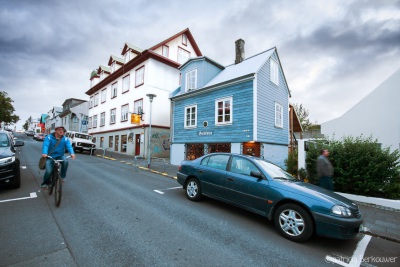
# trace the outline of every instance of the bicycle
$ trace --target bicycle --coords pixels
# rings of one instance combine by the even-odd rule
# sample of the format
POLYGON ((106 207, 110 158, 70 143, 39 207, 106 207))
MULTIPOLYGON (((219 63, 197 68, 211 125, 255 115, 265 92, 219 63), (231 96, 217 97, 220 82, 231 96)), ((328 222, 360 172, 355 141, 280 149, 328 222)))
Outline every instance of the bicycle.
MULTIPOLYGON (((51 195, 53 191, 54 188, 55 190, 55 204, 58 208, 61 202, 62 190, 62 182, 60 172, 61 174, 61 162, 65 161, 63 160, 57 160, 48 155, 47 158, 53 160, 54 164, 53 172, 50 178, 49 188, 48 189, 49 195, 51 195)), ((68 156, 64 159, 66 160, 72 156, 68 156)))

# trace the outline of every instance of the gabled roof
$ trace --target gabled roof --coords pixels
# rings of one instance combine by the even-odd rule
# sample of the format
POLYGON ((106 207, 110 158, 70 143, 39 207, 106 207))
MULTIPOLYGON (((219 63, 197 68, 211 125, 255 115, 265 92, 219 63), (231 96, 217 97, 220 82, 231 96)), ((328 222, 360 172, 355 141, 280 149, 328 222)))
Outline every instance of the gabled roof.
POLYGON ((120 65, 122 65, 126 62, 123 61, 125 60, 121 58, 113 55, 111 55, 108 63, 109 67, 111 65, 113 61, 114 61, 120 65))
POLYGON ((100 65, 97 71, 99 73, 101 73, 103 71, 107 73, 111 73, 111 69, 108 67, 101 65, 100 65))
POLYGON ((190 58, 178 68, 181 70, 183 68, 191 62, 200 60, 204 60, 223 70, 226 68, 217 62, 205 56, 199 56, 201 57, 190 58))
POLYGON ((181 35, 184 34, 186 35, 193 48, 196 53, 197 56, 201 56, 202 54, 196 42, 189 29, 190 28, 186 28, 186 29, 180 32, 161 42, 148 49, 149 50, 155 50, 161 46, 176 38, 181 35))
POLYGON ((228 66, 220 73, 205 85, 204 87, 210 87, 222 83, 241 77, 246 76, 250 74, 254 74, 268 61, 271 56, 275 51, 275 47, 246 59, 238 64, 233 64, 228 66))
POLYGON ((121 52, 121 55, 124 55, 129 49, 133 51, 134 53, 139 54, 145 50, 143 49, 142 49, 131 44, 126 42, 121 52))

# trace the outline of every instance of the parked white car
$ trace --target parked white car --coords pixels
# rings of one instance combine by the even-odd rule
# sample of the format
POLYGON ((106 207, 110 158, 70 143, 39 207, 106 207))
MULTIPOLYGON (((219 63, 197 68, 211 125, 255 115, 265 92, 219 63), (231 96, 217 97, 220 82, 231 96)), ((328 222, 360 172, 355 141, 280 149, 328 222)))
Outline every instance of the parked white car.
POLYGON ((72 146, 75 152, 80 152, 87 151, 92 154, 95 151, 96 147, 95 143, 92 140, 92 136, 86 133, 68 131, 68 132, 64 135, 70 139, 72 146))

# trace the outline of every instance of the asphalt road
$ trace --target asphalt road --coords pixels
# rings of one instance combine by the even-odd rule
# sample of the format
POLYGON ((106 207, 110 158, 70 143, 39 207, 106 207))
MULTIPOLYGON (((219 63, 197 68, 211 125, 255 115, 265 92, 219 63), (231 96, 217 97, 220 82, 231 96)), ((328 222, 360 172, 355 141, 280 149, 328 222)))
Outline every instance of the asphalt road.
POLYGON ((355 240, 338 240, 323 238, 315 238, 304 244, 299 244, 286 240, 279 235, 272 224, 262 217, 222 203, 209 199, 196 203, 187 200, 183 191, 175 180, 149 172, 135 169, 131 166, 115 161, 110 161, 86 154, 77 154, 77 160, 71 160, 60 207, 55 207, 54 197, 39 191, 44 171, 38 171, 37 164, 40 155, 41 143, 31 140, 22 134, 17 137, 26 142, 20 153, 22 181, 21 189, 14 190, 0 189, 0 266, 361 266, 353 261, 360 255, 360 247, 366 246, 361 255, 370 266, 398 266, 400 260, 399 256, 400 244, 360 234, 355 240), (394 262, 382 263, 382 260, 394 262))

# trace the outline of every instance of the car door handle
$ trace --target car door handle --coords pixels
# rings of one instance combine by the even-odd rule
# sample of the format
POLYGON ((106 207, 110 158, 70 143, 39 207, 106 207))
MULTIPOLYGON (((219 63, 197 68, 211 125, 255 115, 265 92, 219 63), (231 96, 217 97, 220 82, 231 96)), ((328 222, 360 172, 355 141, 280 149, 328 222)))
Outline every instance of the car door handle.
POLYGON ((234 181, 234 179, 230 177, 226 180, 230 181, 234 181))

